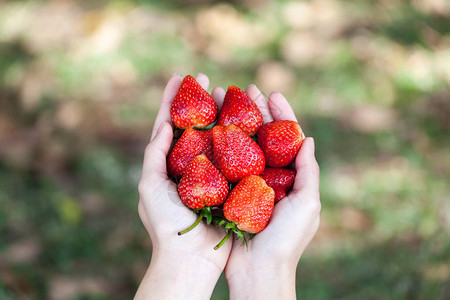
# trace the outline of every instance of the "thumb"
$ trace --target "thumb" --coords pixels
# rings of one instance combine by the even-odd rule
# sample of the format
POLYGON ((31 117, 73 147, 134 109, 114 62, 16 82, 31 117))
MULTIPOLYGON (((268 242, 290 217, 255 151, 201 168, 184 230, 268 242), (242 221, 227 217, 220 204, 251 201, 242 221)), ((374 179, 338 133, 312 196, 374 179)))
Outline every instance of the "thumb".
POLYGON ((171 125, 167 122, 163 122, 158 129, 156 134, 146 148, 145 151, 143 167, 143 171, 142 178, 153 175, 159 176, 164 178, 167 176, 166 163, 166 158, 170 148, 172 142, 173 134, 171 125))
POLYGON ((297 171, 292 194, 302 202, 306 201, 314 207, 316 203, 320 208, 319 181, 320 173, 318 164, 315 158, 314 152, 315 150, 314 139, 309 137, 304 140, 301 148, 296 158, 295 163, 296 171, 297 171))

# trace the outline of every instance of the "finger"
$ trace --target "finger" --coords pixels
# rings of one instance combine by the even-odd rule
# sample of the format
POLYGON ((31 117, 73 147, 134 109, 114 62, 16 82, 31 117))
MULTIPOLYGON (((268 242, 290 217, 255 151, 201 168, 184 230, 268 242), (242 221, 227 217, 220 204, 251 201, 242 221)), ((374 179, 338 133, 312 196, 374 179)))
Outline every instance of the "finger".
POLYGON ((166 158, 170 148, 172 142, 173 134, 171 125, 167 122, 163 122, 159 129, 157 131, 155 136, 152 140, 147 146, 145 151, 142 177, 148 177, 152 175, 155 175, 162 178, 167 178, 166 162, 166 158))
POLYGON ((202 87, 204 89, 207 91, 209 87, 209 80, 208 76, 202 73, 198 73, 196 77, 196 80, 202 87))
POLYGON ((222 107, 224 99, 226 92, 223 88, 219 87, 215 87, 212 91, 211 95, 218 107, 219 110, 219 112, 222 107))
POLYGON ((170 108, 172 101, 176 95, 183 79, 182 75, 178 74, 174 74, 174 75, 168 82, 164 91, 162 99, 160 108, 156 117, 152 132, 151 138, 154 138, 158 129, 165 122, 171 122, 170 112, 170 108))
POLYGON ((297 193, 300 199, 306 196, 315 198, 319 198, 319 167, 314 155, 314 147, 315 147, 313 138, 306 138, 303 142, 300 150, 296 157, 295 164, 297 173, 296 174, 293 190, 293 193, 297 193))
POLYGON ((271 114, 275 120, 288 120, 297 121, 295 114, 287 100, 280 92, 272 92, 269 97, 268 106, 271 114))
POLYGON ((263 124, 273 121, 273 119, 266 100, 264 96, 260 90, 253 84, 252 84, 247 87, 246 91, 245 91, 250 98, 252 98, 257 105, 261 112, 263 116, 263 124))

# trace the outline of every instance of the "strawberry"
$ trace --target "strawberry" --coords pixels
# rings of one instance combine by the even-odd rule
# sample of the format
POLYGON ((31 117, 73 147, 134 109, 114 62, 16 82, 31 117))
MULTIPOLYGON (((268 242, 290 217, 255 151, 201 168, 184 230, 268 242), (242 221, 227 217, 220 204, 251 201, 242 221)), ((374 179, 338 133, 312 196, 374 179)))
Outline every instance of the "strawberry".
POLYGON ((181 180, 178 186, 178 193, 184 205, 199 213, 199 216, 194 224, 188 228, 180 232, 179 235, 183 234, 193 229, 200 221, 205 216, 208 224, 211 223, 212 218, 210 206, 217 206, 222 205, 225 201, 229 190, 228 183, 226 180, 208 159, 204 153, 195 157, 187 167, 181 180))
POLYGON ((247 242, 244 232, 255 234, 263 230, 267 225, 271 216, 274 205, 274 201, 275 193, 273 189, 267 185, 265 181, 259 176, 252 175, 242 179, 230 193, 223 207, 224 216, 226 219, 219 222, 219 226, 226 224, 225 228, 229 230, 227 234, 224 238, 214 249, 218 249, 228 238, 232 232, 236 233, 238 237, 243 239, 245 244, 247 242))
POLYGON ((208 159, 212 160, 213 156, 212 149, 212 130, 200 131, 190 128, 189 128, 184 131, 182 135, 171 151, 168 157, 167 162, 168 173, 176 179, 181 179, 185 169, 188 165, 197 155, 204 154, 206 155, 208 159))
POLYGON ((294 183, 296 172, 293 170, 281 168, 270 168, 268 166, 260 176, 265 180, 268 186, 272 188, 275 192, 275 203, 279 202, 282 199, 287 196, 287 192, 291 189, 294 183))
POLYGON ((262 126, 258 133, 258 143, 263 151, 266 159, 266 165, 272 167, 284 167, 290 164, 295 158, 305 137, 300 126, 297 122, 288 120, 276 120, 278 121, 273 121, 262 126))
POLYGON ((221 172, 229 182, 238 182, 245 177, 252 175, 259 175, 264 171, 265 159, 262 150, 254 140, 247 135, 238 127, 234 125, 230 125, 226 127, 220 126, 216 126, 212 129, 213 141, 213 161, 215 165, 221 172))
POLYGON ((259 130, 263 123, 263 117, 261 112, 253 100, 242 90, 235 86, 229 86, 225 96, 222 108, 218 120, 218 125, 227 126, 233 124, 239 127, 247 134, 251 136, 255 134, 259 130))
POLYGON ((183 129, 194 127, 203 128, 214 122, 217 116, 218 109, 217 105, 207 91, 204 90, 192 76, 187 75, 183 80, 179 89, 171 105, 170 114, 173 122, 176 127, 183 129))

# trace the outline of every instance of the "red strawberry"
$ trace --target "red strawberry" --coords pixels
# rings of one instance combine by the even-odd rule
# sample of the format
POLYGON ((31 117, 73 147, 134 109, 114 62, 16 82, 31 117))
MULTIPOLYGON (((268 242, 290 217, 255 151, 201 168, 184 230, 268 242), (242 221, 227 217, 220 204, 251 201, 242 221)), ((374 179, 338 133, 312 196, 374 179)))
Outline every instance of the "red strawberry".
POLYGON ((247 134, 251 136, 255 134, 259 130, 263 123, 263 117, 261 112, 253 100, 242 90, 235 86, 229 86, 224 99, 223 106, 220 113, 217 125, 226 126, 233 124, 239 127, 247 134))
POLYGON ((295 158, 299 150, 304 139, 305 138, 300 126, 297 122, 288 120, 278 120, 266 124, 262 126, 258 133, 258 143, 263 151, 266 159, 267 166, 274 167, 284 167, 290 164, 295 158))
POLYGON ((212 219, 210 207, 222 205, 225 201, 229 190, 228 183, 226 180, 208 159, 204 154, 195 157, 186 169, 182 178, 178 186, 178 192, 183 203, 183 204, 192 209, 199 210, 200 214, 196 222, 191 226, 185 230, 181 231, 179 234, 183 234, 193 229, 200 221, 204 217, 206 217, 208 225, 212 219))
POLYGON ((266 181, 267 185, 271 187, 275 192, 275 203, 279 202, 282 199, 287 196, 286 192, 291 189, 294 183, 296 172, 293 170, 281 168, 270 168, 268 166, 260 176, 266 181))
POLYGON ((167 165, 169 174, 179 180, 182 176, 185 169, 188 165, 197 155, 204 154, 206 155, 208 159, 212 160, 213 156, 212 139, 212 130, 200 131, 191 128, 187 128, 184 132, 168 156, 167 165))
POLYGON ((231 232, 235 232, 246 244, 246 239, 244 232, 255 234, 263 230, 267 225, 271 216, 274 205, 274 200, 275 194, 272 188, 270 188, 262 178, 258 176, 252 175, 241 180, 237 185, 230 193, 228 198, 223 207, 224 216, 229 222, 223 220, 219 222, 219 226, 226 223, 225 228, 230 230, 225 237, 214 249, 218 249, 226 240, 231 234, 231 232))
POLYGON ((173 122, 176 127, 183 129, 194 127, 203 128, 214 122, 216 118, 218 109, 217 105, 207 91, 204 90, 192 76, 187 75, 183 80, 179 89, 171 105, 170 114, 173 122))
POLYGON ((247 135, 238 127, 234 125, 230 125, 226 127, 220 126, 216 126, 212 129, 213 135, 213 154, 214 158, 213 162, 229 182, 237 182, 250 175, 259 175, 264 171, 265 159, 262 151, 256 142, 247 135))

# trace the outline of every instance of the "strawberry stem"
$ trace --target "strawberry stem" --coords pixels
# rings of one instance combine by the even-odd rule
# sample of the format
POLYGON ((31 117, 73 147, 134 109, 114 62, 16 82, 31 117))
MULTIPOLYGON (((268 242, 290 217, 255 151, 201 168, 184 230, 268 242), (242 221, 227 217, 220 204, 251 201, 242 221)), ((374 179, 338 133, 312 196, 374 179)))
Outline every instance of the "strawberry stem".
POLYGON ((194 213, 198 214, 198 217, 194 223, 189 227, 182 231, 178 232, 178 235, 181 235, 186 233, 190 231, 198 225, 202 219, 203 218, 205 218, 208 226, 212 221, 212 214, 211 207, 207 206, 206 206, 201 209, 193 209, 194 213))
MULTIPOLYGON (((214 249, 216 250, 225 243, 233 231, 237 235, 237 240, 242 239, 248 250, 248 245, 246 236, 244 231, 240 230, 237 226, 236 223, 232 222, 229 221, 224 218, 220 219, 221 218, 216 218, 215 221, 217 223, 218 227, 224 226, 225 230, 227 230, 227 234, 224 238, 214 249)), ((255 234, 249 234, 250 238, 250 239, 254 237, 255 234)))
POLYGON ((200 222, 202 220, 203 216, 201 213, 196 220, 192 225, 185 229, 179 232, 178 231, 178 235, 182 235, 190 231, 196 227, 200 222))
POLYGON ((228 232, 224 238, 214 247, 214 250, 218 250, 227 240, 229 238, 233 231, 232 230, 228 230, 228 232))

